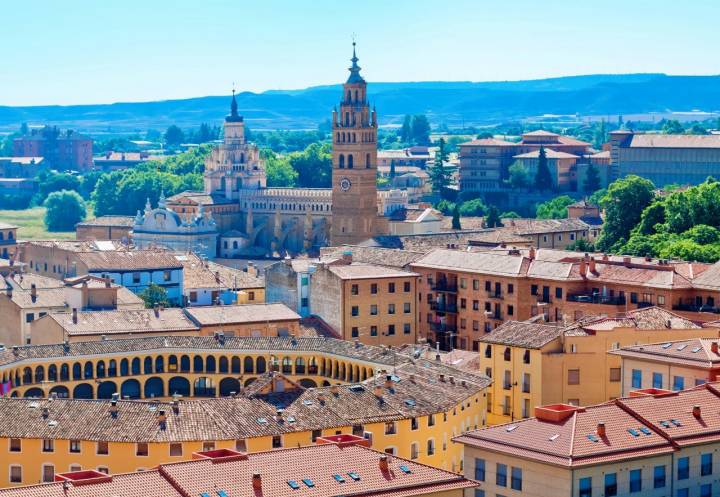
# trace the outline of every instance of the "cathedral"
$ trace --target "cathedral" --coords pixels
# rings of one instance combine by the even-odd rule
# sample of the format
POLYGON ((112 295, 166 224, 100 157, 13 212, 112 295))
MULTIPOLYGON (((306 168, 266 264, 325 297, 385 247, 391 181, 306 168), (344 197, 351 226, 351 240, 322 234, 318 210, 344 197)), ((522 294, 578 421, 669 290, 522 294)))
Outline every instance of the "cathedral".
POLYGON ((246 141, 243 117, 239 114, 234 91, 229 114, 225 118, 223 143, 216 147, 206 161, 204 177, 204 192, 183 192, 166 200, 167 207, 185 219, 197 219, 199 212, 213 222, 219 235, 217 252, 223 256, 255 257, 316 252, 319 247, 330 245, 355 244, 379 234, 387 234, 388 220, 380 214, 376 177, 377 173, 377 115, 375 109, 370 109, 367 97, 367 84, 361 74, 354 43, 350 74, 344 85, 340 105, 332 112, 332 188, 267 188, 265 167, 257 146, 246 141))

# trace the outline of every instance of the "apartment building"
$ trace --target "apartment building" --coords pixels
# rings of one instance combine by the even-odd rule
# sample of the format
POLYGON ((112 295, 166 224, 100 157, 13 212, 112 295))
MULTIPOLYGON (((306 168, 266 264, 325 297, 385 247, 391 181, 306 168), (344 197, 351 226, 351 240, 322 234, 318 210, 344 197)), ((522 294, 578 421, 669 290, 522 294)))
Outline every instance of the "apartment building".
POLYGON ((8 223, 0 222, 0 258, 5 259, 14 258, 17 248, 17 233, 18 227, 8 223))
MULTIPOLYGON (((381 497, 407 496, 428 497, 463 497, 465 489, 473 488, 477 483, 451 472, 429 467, 410 460, 391 457, 368 448, 363 438, 350 435, 330 435, 317 438, 316 445, 283 449, 250 454, 231 449, 215 449, 207 446, 184 456, 185 461, 144 468, 140 471, 126 474, 108 475, 108 466, 82 469, 73 464, 64 464, 59 467, 47 463, 42 466, 42 484, 28 479, 21 465, 11 465, 10 470, 14 488, 0 490, 1 497, 29 497, 39 495, 121 495, 127 497, 141 497, 149 494, 167 497, 186 497, 190 495, 204 495, 216 497, 248 495, 282 497, 302 495, 371 495, 381 497), (27 481, 33 486, 16 486, 27 481)), ((68 454, 66 461, 73 461, 73 454, 68 454)))
POLYGON ((714 265, 595 254, 591 255, 547 249, 512 249, 500 248, 481 251, 433 250, 411 264, 410 269, 420 274, 418 290, 419 331, 421 336, 445 349, 456 348, 479 350, 480 339, 508 319, 522 321, 541 315, 549 322, 574 322, 586 316, 604 315, 612 317, 639 308, 657 306, 696 320, 711 321, 717 318, 715 303, 720 296, 720 264, 714 265))
POLYGON ((94 219, 81 222, 76 225, 76 239, 81 241, 96 240, 112 240, 129 242, 131 238, 131 233, 135 218, 134 216, 111 215, 106 215, 94 219))
MULTIPOLYGON (((680 390, 717 380, 720 373, 720 356, 717 337, 672 337, 663 342, 659 337, 651 342, 636 343, 608 352, 614 356, 620 358, 622 367, 622 391, 624 396, 633 390, 648 388, 671 390, 680 390)), ((720 326, 720 322, 706 324, 705 327, 716 329, 720 326)))
POLYGON ((43 157, 50 167, 60 170, 86 171, 93 168, 93 159, 92 154, 93 140, 88 136, 68 130, 63 133, 55 126, 46 126, 41 129, 33 129, 28 133, 13 140, 13 155, 17 157, 43 157))
POLYGON ((708 383, 691 389, 676 392, 652 389, 634 391, 628 396, 602 404, 585 407, 557 404, 536 407, 534 418, 473 431, 454 439, 464 445, 464 474, 480 482, 475 496, 536 496, 540 497, 651 496, 711 497, 719 493, 717 452, 719 447, 717 437, 720 422, 717 413, 720 408, 720 391, 717 383, 708 383))
POLYGON ((0 351, 0 384, 6 397, 0 398, 0 458, 7 467, 18 466, 23 477, 13 477, 10 471, 0 472, 0 485, 41 482, 46 464, 59 473, 77 465, 84 470, 101 468, 110 473, 137 471, 180 460, 197 451, 227 449, 253 453, 312 444, 323 436, 352 435, 363 438, 381 453, 452 471, 461 471, 462 447, 450 441, 455 436, 485 425, 485 391, 490 379, 434 360, 413 361, 412 357, 388 349, 324 337, 211 337, 159 336, 21 347, 0 351))
POLYGON ((590 405, 604 402, 627 394, 628 390, 623 388, 623 363, 613 352, 622 347, 653 341, 704 338, 717 340, 720 330, 715 327, 701 327, 690 321, 661 308, 651 307, 632 311, 620 317, 601 317, 587 318, 569 325, 531 321, 522 322, 510 321, 504 323, 481 340, 479 370, 495 380, 488 390, 488 419, 490 423, 502 423, 532 416, 534 406, 560 403, 575 405, 590 405))

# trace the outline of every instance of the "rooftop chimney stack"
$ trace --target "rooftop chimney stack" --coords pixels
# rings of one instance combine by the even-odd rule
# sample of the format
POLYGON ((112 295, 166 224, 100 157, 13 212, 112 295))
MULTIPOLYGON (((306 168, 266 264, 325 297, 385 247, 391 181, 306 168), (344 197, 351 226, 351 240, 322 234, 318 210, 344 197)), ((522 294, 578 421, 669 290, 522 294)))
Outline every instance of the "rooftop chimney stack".
POLYGON ((439 381, 441 382, 445 382, 445 376, 442 372, 439 376, 439 381))
POLYGON ((389 471, 389 467, 388 458, 386 455, 381 455, 379 461, 379 467, 382 472, 386 472, 389 471))
POLYGON ((320 404, 323 405, 325 404, 326 398, 324 394, 323 393, 319 393, 317 399, 320 404))
POLYGON ((37 288, 35 283, 32 283, 30 292, 31 298, 32 301, 35 302, 37 297, 37 288))
POLYGON ((49 408, 47 407, 43 407, 42 412, 42 416, 45 420, 46 419, 49 417, 49 408))
POLYGON ((333 385, 330 387, 330 391, 336 398, 339 394, 339 389, 338 385, 333 385))
POLYGON ((390 389, 393 387, 393 383, 392 376, 390 375, 386 375, 386 378, 384 382, 384 387, 388 389, 390 389))
POLYGON ((583 258, 580 262, 579 271, 580 275, 583 279, 587 277, 587 265, 585 259, 583 258))
POLYGON ((596 430, 598 437, 603 438, 606 436, 606 429, 605 422, 601 421, 597 423, 597 430, 596 430))
POLYGON ((258 472, 254 472, 252 477, 252 481, 253 489, 258 491, 262 489, 262 481, 261 474, 258 472))
POLYGON ((701 417, 701 406, 696 404, 696 405, 693 406, 692 413, 695 418, 700 419, 701 417))
POLYGON ((73 308, 72 311, 72 320, 73 324, 77 324, 78 323, 78 319, 77 308, 73 308))
POLYGON ((160 410, 159 409, 157 418, 159 426, 161 430, 165 430, 167 425, 166 426, 167 418, 164 410, 160 410))
POLYGON ((594 258, 595 257, 590 257, 589 262, 589 272, 593 274, 597 274, 596 266, 596 262, 594 258))
POLYGON ((113 418, 117 418, 118 413, 117 400, 113 399, 111 402, 110 411, 111 417, 113 418))
POLYGON ((628 256, 624 256, 623 259, 623 264, 627 267, 629 267, 631 264, 632 258, 628 256))
POLYGON ((535 246, 531 246, 529 250, 529 254, 528 256, 530 260, 534 260, 536 256, 535 246))
POLYGON ((383 395, 383 389, 380 385, 376 385, 373 390, 373 393, 377 398, 382 399, 383 395))
POLYGON ((716 341, 712 341, 711 344, 711 352, 717 355, 718 353, 718 342, 716 341))

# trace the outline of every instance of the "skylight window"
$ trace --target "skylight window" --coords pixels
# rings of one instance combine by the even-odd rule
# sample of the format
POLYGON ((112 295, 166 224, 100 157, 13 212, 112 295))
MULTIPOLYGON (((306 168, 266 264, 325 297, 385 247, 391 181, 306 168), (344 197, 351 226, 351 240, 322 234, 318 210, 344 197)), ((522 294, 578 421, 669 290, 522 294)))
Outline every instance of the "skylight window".
POLYGON ((511 432, 515 430, 517 427, 517 425, 509 425, 511 426, 507 426, 506 429, 507 432, 511 432))
POLYGON ((259 424, 264 425, 268 423, 267 419, 265 418, 258 418, 257 421, 259 424))
POLYGON ((391 375, 390 378, 393 382, 400 382, 400 377, 396 375, 391 375))
POLYGON ((701 347, 696 347, 691 350, 692 353, 696 353, 700 351, 701 349, 701 347))
POLYGON ((670 428, 671 426, 669 422, 667 421, 660 421, 659 424, 665 428, 670 428))
POLYGON ((222 489, 218 489, 216 493, 217 493, 219 497, 228 497, 227 493, 223 490, 222 489))
POLYGON ((663 349, 667 349, 671 347, 672 345, 672 343, 668 342, 669 343, 664 343, 662 346, 663 349))
POLYGON ((338 483, 344 483, 346 480, 339 474, 334 474, 333 477, 338 483))
POLYGON ((288 416, 287 419, 288 423, 292 423, 296 422, 296 418, 293 416, 288 416))
POLYGON ((404 401, 407 406, 411 407, 415 407, 416 405, 416 401, 413 399, 407 399, 404 401))
POLYGON ((647 435, 651 435, 652 432, 646 427, 641 427, 640 430, 643 434, 647 435))
MULTIPOLYGON (((588 434, 587 437, 590 441, 595 442, 595 443, 599 441, 599 438, 594 434, 588 434)), ((560 435, 555 435, 556 437, 560 435)))
POLYGON ((682 344, 677 347, 677 351, 681 351, 685 349, 687 346, 687 344, 682 344))
POLYGON ((288 480, 287 483, 289 485, 291 489, 296 490, 300 489, 300 485, 295 481, 293 480, 288 480))
POLYGON ((350 478, 355 481, 359 481, 360 479, 360 477, 358 473, 356 472, 349 472, 347 473, 350 478))
POLYGON ((636 429, 630 428, 627 431, 634 437, 639 437, 640 434, 636 429))
POLYGON ((210 497, 209 493, 207 492, 201 492, 200 495, 200 497, 210 497))
POLYGON ((309 488, 311 488, 315 487, 315 486, 314 482, 310 479, 308 478, 306 478, 301 481, 309 488))
POLYGON ((549 437, 549 441, 555 441, 558 437, 559 439, 559 434, 555 434, 549 437))
POLYGON ((412 472, 408 466, 406 465, 400 465, 399 467, 402 472, 406 474, 410 474, 412 472))
POLYGON ((361 385, 353 385, 349 387, 349 390, 355 393, 357 393, 365 391, 365 388, 361 385))
POLYGON ((676 419, 671 419, 670 422, 677 427, 679 427, 683 425, 676 419))

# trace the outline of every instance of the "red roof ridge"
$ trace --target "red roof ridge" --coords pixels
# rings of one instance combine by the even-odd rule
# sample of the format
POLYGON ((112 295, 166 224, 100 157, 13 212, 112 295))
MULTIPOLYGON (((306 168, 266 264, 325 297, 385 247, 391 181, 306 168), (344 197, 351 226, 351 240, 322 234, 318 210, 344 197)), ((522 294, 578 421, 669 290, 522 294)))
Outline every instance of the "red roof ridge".
POLYGON ((679 446, 675 440, 665 431, 658 428, 651 422, 634 410, 625 404, 622 399, 615 399, 615 405, 631 416, 636 419, 644 425, 670 443, 673 448, 679 449, 679 446))

